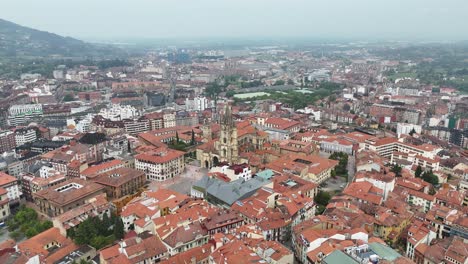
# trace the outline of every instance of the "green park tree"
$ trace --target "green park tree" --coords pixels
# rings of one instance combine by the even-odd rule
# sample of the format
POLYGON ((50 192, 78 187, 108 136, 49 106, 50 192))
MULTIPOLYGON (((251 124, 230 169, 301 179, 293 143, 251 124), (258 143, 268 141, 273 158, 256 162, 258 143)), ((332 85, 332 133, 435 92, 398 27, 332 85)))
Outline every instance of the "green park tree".
POLYGON ((331 198, 331 197, 330 193, 322 191, 319 191, 317 195, 315 196, 314 201, 318 204, 324 206, 326 206, 329 202, 331 198))
POLYGON ((421 178, 425 181, 432 184, 433 185, 437 185, 439 184, 439 180, 437 176, 434 174, 432 170, 428 171, 427 171, 422 174, 421 178))
POLYGON ((395 173, 396 177, 401 177, 402 173, 402 168, 401 166, 397 164, 393 164, 390 170, 391 172, 395 173))
POLYGON ((195 134, 193 129, 192 128, 191 135, 191 145, 195 145, 195 134))
POLYGON ((119 217, 117 217, 114 223, 114 237, 119 240, 123 238, 125 234, 124 229, 124 225, 122 219, 119 217))
POLYGON ((415 177, 420 178, 423 172, 422 168, 419 164, 415 171, 415 177))

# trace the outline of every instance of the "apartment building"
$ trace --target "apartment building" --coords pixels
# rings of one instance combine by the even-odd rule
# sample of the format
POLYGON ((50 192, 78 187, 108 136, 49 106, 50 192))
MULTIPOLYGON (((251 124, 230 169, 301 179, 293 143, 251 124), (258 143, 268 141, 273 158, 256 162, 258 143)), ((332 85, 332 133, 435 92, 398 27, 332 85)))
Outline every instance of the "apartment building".
POLYGON ((140 171, 146 173, 147 179, 154 181, 162 181, 173 178, 179 175, 184 171, 185 167, 184 156, 184 152, 169 149, 165 149, 157 152, 143 153, 135 156, 135 168, 140 171))

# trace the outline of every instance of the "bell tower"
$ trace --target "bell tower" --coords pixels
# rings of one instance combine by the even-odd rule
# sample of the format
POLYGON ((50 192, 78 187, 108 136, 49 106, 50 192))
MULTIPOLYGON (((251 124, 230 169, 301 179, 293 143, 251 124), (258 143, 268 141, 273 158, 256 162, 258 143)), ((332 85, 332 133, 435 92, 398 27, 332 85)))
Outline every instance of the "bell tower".
POLYGON ((203 142, 207 142, 211 140, 212 138, 212 131, 211 126, 205 119, 203 123, 203 124, 200 128, 202 131, 203 142))
POLYGON ((238 160, 239 151, 238 149, 237 128, 235 122, 232 116, 232 107, 227 103, 224 109, 224 112, 220 120, 221 129, 220 133, 219 144, 219 153, 222 161, 226 161, 231 164, 236 163, 238 160))

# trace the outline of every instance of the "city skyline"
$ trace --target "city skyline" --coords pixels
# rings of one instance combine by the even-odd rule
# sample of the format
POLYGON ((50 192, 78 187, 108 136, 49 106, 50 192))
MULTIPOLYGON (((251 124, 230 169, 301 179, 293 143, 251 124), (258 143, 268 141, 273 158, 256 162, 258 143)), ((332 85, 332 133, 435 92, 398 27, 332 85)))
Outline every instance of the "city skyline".
POLYGON ((244 38, 300 38, 325 39, 399 40, 455 41, 468 39, 468 34, 459 31, 468 23, 468 18, 463 14, 468 7, 468 3, 460 0, 441 1, 394 1, 390 2, 365 0, 351 1, 336 0, 330 1, 308 1, 300 0, 288 1, 266 0, 250 1, 216 1, 210 0, 192 1, 148 1, 144 0, 112 2, 108 0, 96 1, 84 0, 71 8, 56 0, 33 1, 29 0, 3 2, 0 17, 21 25, 66 36, 87 40, 158 39, 174 38, 183 39, 244 38))
POLYGON ((273 264, 327 264, 360 263, 399 264, 468 263, 468 63, 467 0, 407 0, 286 0, 131 0, 2 0, 0 18, 0 263, 161 264, 188 263, 219 264, 264 263, 273 264))

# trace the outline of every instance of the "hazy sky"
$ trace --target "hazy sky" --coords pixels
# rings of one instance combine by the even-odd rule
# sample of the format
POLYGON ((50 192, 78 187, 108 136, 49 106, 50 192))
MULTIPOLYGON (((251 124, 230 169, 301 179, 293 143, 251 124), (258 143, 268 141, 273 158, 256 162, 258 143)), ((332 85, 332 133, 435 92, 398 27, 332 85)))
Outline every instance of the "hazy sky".
POLYGON ((168 38, 245 37, 299 37, 322 38, 403 39, 451 40, 468 40, 468 0, 164 0, 4 0, 0 0, 0 17, 22 25, 82 39, 137 38, 168 38))

